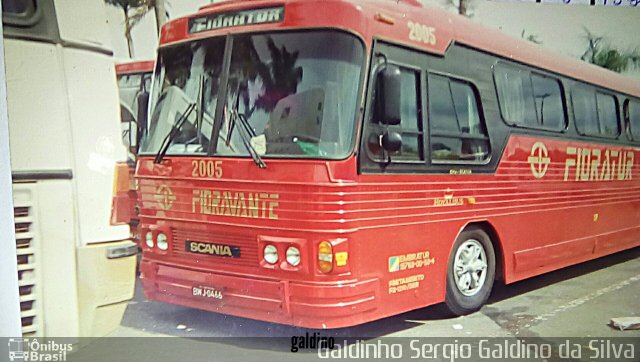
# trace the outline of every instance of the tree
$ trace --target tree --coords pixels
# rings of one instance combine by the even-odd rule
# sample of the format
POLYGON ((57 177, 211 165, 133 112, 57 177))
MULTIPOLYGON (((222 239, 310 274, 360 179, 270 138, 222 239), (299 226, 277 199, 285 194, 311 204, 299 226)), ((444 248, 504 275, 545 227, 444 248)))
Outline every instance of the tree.
POLYGON ((472 0, 446 0, 446 4, 449 6, 455 7, 458 14, 461 15, 468 17, 472 17, 473 16, 472 12, 473 8, 472 4, 472 0))
POLYGON ((166 11, 165 4, 165 0, 148 0, 151 4, 155 11, 156 18, 157 30, 158 34, 160 34, 160 30, 162 26, 166 21, 168 17, 168 13, 166 11))
POLYGON ((154 0, 105 0, 106 4, 116 7, 118 7, 122 10, 124 15, 125 35, 128 46, 129 57, 133 58, 134 54, 133 43, 131 33, 132 28, 139 23, 146 13, 150 11, 151 8, 150 3, 154 0))
POLYGON ((602 36, 595 35, 585 28, 586 38, 588 43, 587 48, 581 57, 582 60, 619 73, 627 70, 633 67, 640 67, 640 52, 638 49, 632 50, 619 50, 615 48, 602 36))
POLYGON ((169 2, 165 0, 145 0, 144 8, 143 12, 145 13, 153 9, 155 14, 157 31, 158 35, 160 34, 160 29, 166 22, 169 17, 169 13, 167 10, 167 6, 171 6, 169 2))

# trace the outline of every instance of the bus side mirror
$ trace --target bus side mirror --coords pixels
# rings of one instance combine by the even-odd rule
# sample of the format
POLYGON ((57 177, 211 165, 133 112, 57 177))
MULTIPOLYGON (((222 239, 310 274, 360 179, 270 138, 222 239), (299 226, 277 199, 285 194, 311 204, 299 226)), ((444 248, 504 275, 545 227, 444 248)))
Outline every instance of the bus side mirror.
POLYGON ((397 132, 389 131, 384 133, 381 140, 381 145, 385 151, 392 153, 400 150, 402 145, 402 136, 397 132))
POLYGON ((400 111, 401 93, 401 74, 400 69, 396 66, 388 65, 378 74, 377 115, 376 120, 387 125, 398 125, 401 121, 400 111))

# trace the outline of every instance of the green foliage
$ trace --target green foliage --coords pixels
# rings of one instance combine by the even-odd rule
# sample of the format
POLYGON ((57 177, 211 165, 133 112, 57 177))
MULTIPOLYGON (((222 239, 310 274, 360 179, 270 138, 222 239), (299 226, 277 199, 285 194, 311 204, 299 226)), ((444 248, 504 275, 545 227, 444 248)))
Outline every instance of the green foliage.
POLYGON ((104 0, 107 5, 118 7, 123 11, 124 15, 125 37, 128 45, 129 57, 133 58, 133 45, 131 35, 131 31, 134 26, 137 25, 148 12, 153 9, 154 0, 104 0))
POLYGON ((126 15, 128 19, 129 25, 130 28, 134 27, 148 12, 152 10, 154 5, 155 1, 151 0, 105 0, 105 3, 109 5, 121 8, 126 15))
POLYGON ((585 28, 586 38, 588 43, 587 48, 581 57, 582 60, 616 72, 623 72, 634 67, 640 67, 640 52, 638 49, 630 50, 619 50, 612 46, 604 37, 594 35, 585 28))

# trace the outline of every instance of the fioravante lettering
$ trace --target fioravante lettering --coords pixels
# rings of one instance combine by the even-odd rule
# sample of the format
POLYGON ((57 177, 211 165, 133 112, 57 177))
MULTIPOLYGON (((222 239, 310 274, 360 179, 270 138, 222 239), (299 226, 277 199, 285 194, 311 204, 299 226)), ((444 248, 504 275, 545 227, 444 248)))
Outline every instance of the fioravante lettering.
POLYGON ((215 190, 194 190, 192 201, 192 212, 197 212, 202 214, 248 218, 279 219, 276 211, 278 204, 279 194, 257 192, 253 193, 238 192, 215 190))
POLYGON ((247 25, 272 23, 284 21, 284 7, 273 7, 271 8, 256 9, 240 11, 227 12, 212 14, 201 17, 193 18, 189 19, 189 33, 195 33, 212 30, 247 25))

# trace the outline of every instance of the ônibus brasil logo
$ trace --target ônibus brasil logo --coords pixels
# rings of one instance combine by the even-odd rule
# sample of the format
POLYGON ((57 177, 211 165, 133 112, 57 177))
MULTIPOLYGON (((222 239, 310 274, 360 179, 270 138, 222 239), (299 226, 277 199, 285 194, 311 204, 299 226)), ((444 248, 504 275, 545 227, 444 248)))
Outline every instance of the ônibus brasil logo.
POLYGON ((8 343, 9 355, 9 361, 53 361, 57 362, 66 361, 67 354, 73 350, 73 345, 69 343, 60 343, 50 340, 45 341, 34 338, 10 338, 8 343))

